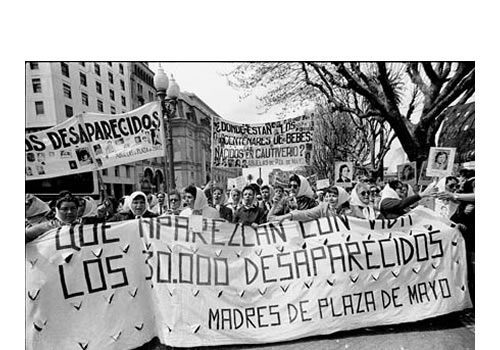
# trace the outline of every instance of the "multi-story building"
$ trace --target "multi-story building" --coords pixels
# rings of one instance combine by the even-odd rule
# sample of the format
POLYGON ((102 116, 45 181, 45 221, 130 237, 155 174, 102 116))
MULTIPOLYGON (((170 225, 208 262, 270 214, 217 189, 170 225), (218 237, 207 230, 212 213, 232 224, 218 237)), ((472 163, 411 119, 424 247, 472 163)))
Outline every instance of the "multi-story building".
MULTIPOLYGON (((28 62, 26 66, 26 132, 33 132, 54 126, 81 112, 94 112, 108 114, 124 113, 156 99, 156 91, 153 84, 154 74, 145 62, 28 62)), ((211 118, 218 115, 198 97, 193 93, 183 92, 179 98, 176 116, 172 121, 172 128, 174 140, 174 163, 177 189, 192 183, 200 186, 206 183, 212 172, 210 155, 211 137, 211 118)), ((165 158, 160 157, 101 170, 105 191, 110 195, 120 197, 135 190, 158 191, 165 189, 165 158)), ((241 175, 241 169, 213 169, 213 180, 225 186, 228 177, 235 177, 241 175)), ((50 183, 51 179, 43 181, 50 183)))

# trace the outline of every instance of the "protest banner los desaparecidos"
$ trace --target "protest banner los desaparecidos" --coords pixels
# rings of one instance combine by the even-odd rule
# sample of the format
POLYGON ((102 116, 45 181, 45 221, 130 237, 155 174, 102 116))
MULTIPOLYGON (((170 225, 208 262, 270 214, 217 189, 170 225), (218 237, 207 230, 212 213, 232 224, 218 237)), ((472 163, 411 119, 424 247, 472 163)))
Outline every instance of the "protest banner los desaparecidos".
POLYGON ((244 168, 251 167, 281 165, 306 165, 310 163, 311 159, 312 145, 313 121, 310 116, 301 116, 278 121, 259 124, 241 124, 228 121, 214 116, 212 128, 213 140, 212 144, 213 150, 213 165, 217 167, 239 167, 244 168))
POLYGON ((25 141, 26 167, 26 180, 32 180, 72 174, 101 169, 149 158, 163 156, 163 142, 164 138, 159 101, 145 105, 133 111, 122 114, 111 115, 92 113, 83 113, 73 117, 62 123, 49 129, 34 133, 26 134, 25 141))
POLYGON ((343 216, 324 218, 307 222, 268 223, 255 228, 202 218, 201 229, 187 218, 176 216, 53 229, 26 246, 26 349, 48 350, 57 349, 127 349, 137 347, 157 335, 165 345, 180 347, 265 343, 283 341, 359 328, 416 321, 472 307, 468 291, 464 239, 454 225, 427 209, 420 207, 402 217, 392 220, 362 220, 343 216))

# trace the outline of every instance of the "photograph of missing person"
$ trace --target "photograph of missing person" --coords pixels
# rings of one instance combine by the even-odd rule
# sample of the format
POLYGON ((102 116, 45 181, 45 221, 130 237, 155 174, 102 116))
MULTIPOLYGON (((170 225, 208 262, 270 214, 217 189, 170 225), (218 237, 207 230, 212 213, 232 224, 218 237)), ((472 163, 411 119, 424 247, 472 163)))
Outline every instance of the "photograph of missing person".
POLYGON ((37 153, 37 161, 43 165, 45 165, 45 153, 37 153))
POLYGON ((77 161, 72 160, 68 162, 70 167, 70 169, 72 169, 73 170, 78 168, 78 166, 76 162, 77 161))
POLYGON ((351 162, 336 162, 335 167, 335 184, 337 185, 346 187, 350 187, 352 183, 352 173, 353 163, 351 162))
POLYGON ((142 141, 140 136, 135 136, 134 139, 136 144, 140 144, 142 141))
POLYGON ((84 166, 87 165, 92 164, 92 159, 90 155, 89 150, 86 148, 79 148, 81 149, 76 149, 76 152, 78 160, 80 164, 80 166, 84 166))
POLYGON ((60 153, 61 159, 63 159, 72 158, 72 154, 70 150, 62 150, 60 153))
POLYGON ((117 145, 121 145, 124 144, 124 140, 123 138, 119 138, 115 140, 115 144, 117 145))
POLYGON ((33 172, 31 167, 26 167, 26 175, 29 176, 33 176, 33 172))
POLYGON ((93 146, 94 152, 96 156, 102 154, 103 152, 102 148, 100 144, 97 144, 93 146))
POLYGON ((36 165, 36 169, 38 174, 41 175, 45 175, 45 171, 44 167, 40 165, 36 165))
POLYGON ((410 163, 399 164, 397 167, 397 174, 398 180, 399 180, 404 183, 414 185, 416 184, 416 162, 408 162, 410 163))
POLYGON ((429 185, 432 181, 433 180, 431 176, 427 176, 426 170, 427 168, 427 161, 424 161, 422 164, 421 170, 420 171, 420 175, 418 181, 418 185, 429 185))
POLYGON ((103 163, 101 158, 96 158, 96 163, 98 167, 102 167, 103 163))
POLYGON ((49 158, 51 158, 55 157, 55 152, 51 151, 50 153, 49 151, 49 158))
POLYGON ((427 175, 432 176, 443 177, 451 174, 453 170, 453 165, 455 156, 456 148, 431 147, 429 153, 427 169, 427 175))
POLYGON ((30 152, 26 154, 27 161, 30 162, 34 162, 35 160, 35 154, 31 152, 30 152))

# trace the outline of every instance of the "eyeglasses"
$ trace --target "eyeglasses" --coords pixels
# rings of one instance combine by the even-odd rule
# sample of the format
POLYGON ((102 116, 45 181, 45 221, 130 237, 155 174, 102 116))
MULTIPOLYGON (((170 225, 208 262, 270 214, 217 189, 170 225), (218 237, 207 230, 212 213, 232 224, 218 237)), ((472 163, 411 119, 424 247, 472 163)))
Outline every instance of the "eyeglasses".
POLYGON ((180 199, 172 198, 171 197, 170 202, 178 202, 179 200, 180 199))
POLYGON ((298 188, 298 185, 294 184, 290 184, 289 186, 290 188, 294 188, 294 189, 298 188))
POLYGON ((363 191, 359 193, 361 194, 359 195, 363 196, 367 196, 371 193, 367 191, 363 191))

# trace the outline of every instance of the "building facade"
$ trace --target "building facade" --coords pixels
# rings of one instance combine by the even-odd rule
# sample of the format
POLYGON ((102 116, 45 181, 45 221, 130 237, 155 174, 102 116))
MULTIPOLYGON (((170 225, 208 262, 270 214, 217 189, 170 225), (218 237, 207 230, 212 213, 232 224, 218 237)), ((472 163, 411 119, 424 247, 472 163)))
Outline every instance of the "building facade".
MULTIPOLYGON (((26 98, 25 102, 26 118, 26 133, 33 132, 52 127, 79 113, 92 112, 107 114, 115 114, 124 113, 156 100, 156 91, 153 84, 154 73, 145 62, 26 62, 26 98)), ((241 175, 241 169, 212 169, 210 156, 211 142, 211 118, 218 115, 194 93, 184 93, 179 97, 176 115, 172 120, 172 128, 174 148, 174 163, 177 189, 193 184, 203 186, 212 176, 216 182, 225 186, 228 178, 241 175)), ((151 192, 164 191, 166 187, 165 160, 163 156, 105 169, 100 172, 104 188, 107 194, 119 198, 136 190, 151 192)), ((50 183, 50 179, 43 181, 50 183)))

